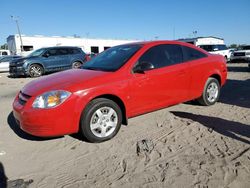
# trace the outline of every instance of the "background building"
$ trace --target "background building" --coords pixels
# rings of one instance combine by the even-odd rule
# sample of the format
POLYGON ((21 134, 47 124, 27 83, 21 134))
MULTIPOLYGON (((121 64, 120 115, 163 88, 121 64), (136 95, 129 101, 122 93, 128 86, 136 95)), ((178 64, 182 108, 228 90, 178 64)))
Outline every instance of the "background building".
POLYGON ((221 44, 225 44, 224 41, 224 39, 216 37, 210 36, 208 37, 201 37, 191 38, 179 39, 179 41, 186 42, 197 46, 202 45, 209 45, 214 44, 218 45, 221 44))
POLYGON ((29 36, 22 35, 20 41, 20 39, 19 35, 15 34, 17 35, 10 35, 7 39, 8 49, 10 50, 11 54, 23 55, 27 55, 28 54, 32 51, 43 47, 60 46, 77 46, 83 49, 84 52, 89 53, 99 53, 110 47, 122 44, 133 42, 137 41, 135 40, 124 40, 102 39, 94 39, 86 38, 66 37, 54 36, 50 37, 42 36, 41 35, 29 36), (21 39, 22 40, 23 47, 23 53, 21 50, 21 39))

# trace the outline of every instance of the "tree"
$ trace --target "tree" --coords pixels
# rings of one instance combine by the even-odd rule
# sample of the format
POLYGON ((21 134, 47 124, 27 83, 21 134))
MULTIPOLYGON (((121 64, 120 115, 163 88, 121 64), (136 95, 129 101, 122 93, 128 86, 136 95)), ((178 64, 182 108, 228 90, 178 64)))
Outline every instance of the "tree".
POLYGON ((239 46, 236 44, 232 44, 228 47, 231 48, 237 48, 239 46))
POLYGON ((8 45, 6 43, 2 45, 1 44, 0 49, 8 49, 8 45))

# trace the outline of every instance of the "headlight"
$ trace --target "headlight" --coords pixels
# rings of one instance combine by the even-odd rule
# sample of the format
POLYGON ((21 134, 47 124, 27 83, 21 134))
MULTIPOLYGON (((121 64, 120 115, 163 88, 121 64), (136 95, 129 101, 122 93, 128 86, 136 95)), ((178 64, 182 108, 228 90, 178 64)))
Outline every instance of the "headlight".
POLYGON ((17 60, 16 65, 22 65, 26 62, 24 61, 18 61, 17 60))
POLYGON ((71 94, 70 92, 61 90, 55 90, 57 91, 53 91, 47 92, 37 97, 34 101, 32 105, 33 108, 52 108, 57 106, 63 103, 71 94))

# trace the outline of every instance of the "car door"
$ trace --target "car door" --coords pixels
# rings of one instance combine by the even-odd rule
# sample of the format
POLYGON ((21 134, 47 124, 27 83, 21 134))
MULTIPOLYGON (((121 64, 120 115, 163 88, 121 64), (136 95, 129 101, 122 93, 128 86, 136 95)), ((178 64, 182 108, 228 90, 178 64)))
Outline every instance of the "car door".
POLYGON ((9 69, 9 62, 10 62, 12 58, 10 57, 3 57, 0 61, 0 71, 8 71, 9 69))
POLYGON ((62 48, 58 49, 58 58, 57 56, 59 63, 59 68, 63 69, 64 70, 72 67, 70 57, 70 49, 66 48, 62 48))
POLYGON ((131 100, 131 110, 134 115, 143 113, 184 101, 188 95, 188 84, 190 79, 190 75, 188 73, 188 65, 182 63, 183 59, 182 49, 179 45, 171 44, 164 45, 155 46, 146 51, 139 59, 137 63, 138 64, 145 62, 151 63, 154 67, 152 70, 146 71, 143 73, 134 73, 132 79, 130 80, 131 100))
POLYGON ((65 67, 67 64, 68 59, 67 54, 65 54, 61 51, 64 51, 60 48, 50 48, 43 56, 43 63, 46 69, 50 71, 57 71, 65 69, 65 67))
POLYGON ((190 100, 201 96, 202 91, 207 78, 207 73, 211 67, 210 60, 206 59, 207 56, 208 55, 196 49, 186 46, 182 46, 182 48, 184 56, 184 63, 189 65, 190 82, 189 91, 189 95, 188 100, 190 100))

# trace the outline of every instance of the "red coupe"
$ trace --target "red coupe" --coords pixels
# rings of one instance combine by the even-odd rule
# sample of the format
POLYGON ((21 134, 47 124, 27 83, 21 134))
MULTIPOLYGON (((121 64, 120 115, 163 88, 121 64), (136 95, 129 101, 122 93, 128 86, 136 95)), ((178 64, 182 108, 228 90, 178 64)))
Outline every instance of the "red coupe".
POLYGON ((108 49, 84 64, 81 69, 70 70, 54 74, 37 79, 27 84, 17 95, 13 104, 13 113, 22 130, 36 136, 47 137, 56 136, 80 132, 91 142, 101 142, 110 139, 116 135, 120 128, 121 124, 127 124, 127 119, 142 114, 160 109, 172 105, 195 99, 203 105, 212 105, 218 100, 220 93, 220 88, 224 85, 227 75, 227 70, 224 57, 219 55, 212 55, 201 49, 189 44, 175 41, 152 41, 127 44, 114 47, 108 49))

